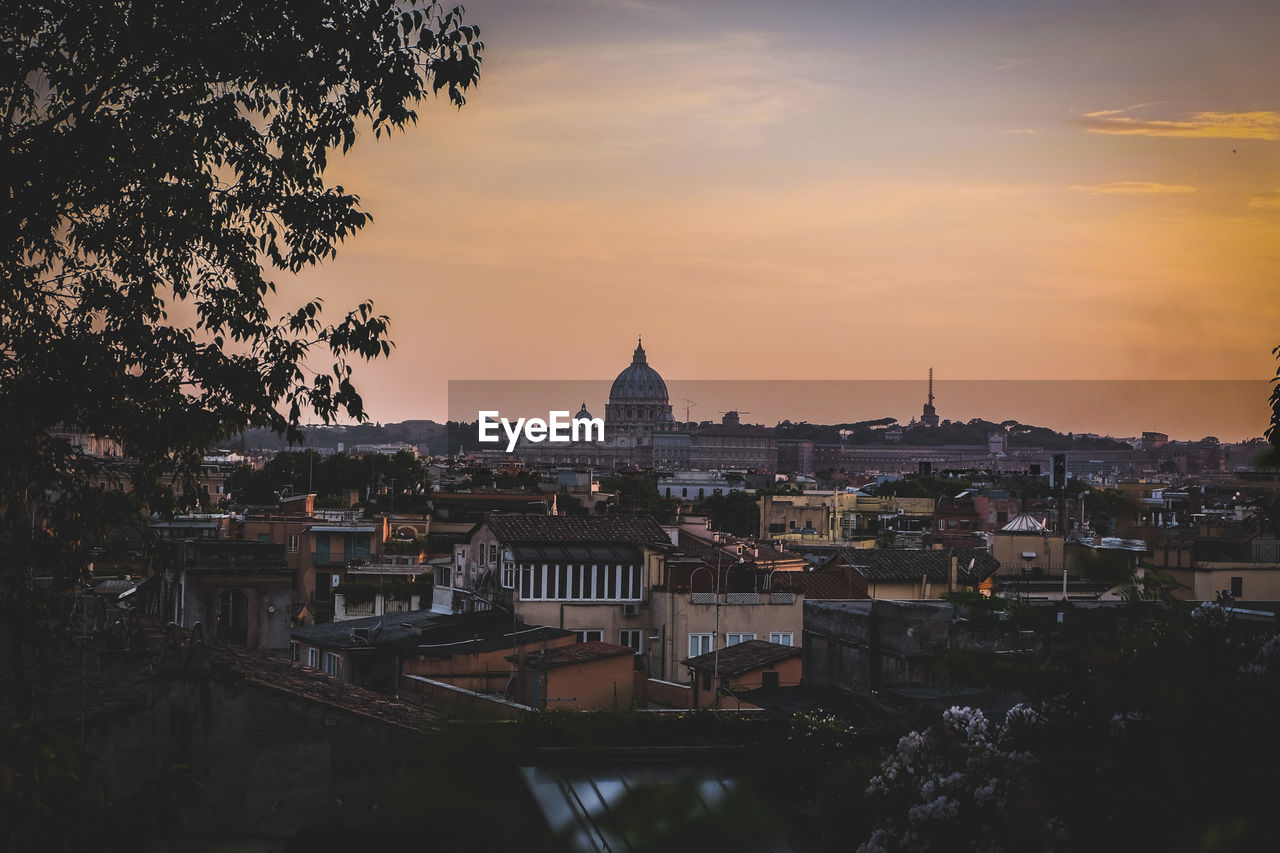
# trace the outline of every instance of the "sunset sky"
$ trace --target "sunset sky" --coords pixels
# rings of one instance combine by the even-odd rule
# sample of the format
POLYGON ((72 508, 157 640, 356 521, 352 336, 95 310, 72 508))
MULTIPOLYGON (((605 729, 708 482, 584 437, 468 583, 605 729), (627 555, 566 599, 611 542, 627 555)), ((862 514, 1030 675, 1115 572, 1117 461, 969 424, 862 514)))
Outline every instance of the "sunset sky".
POLYGON ((342 247, 337 259, 280 285, 291 304, 321 294, 333 313, 368 296, 393 319, 394 356, 358 372, 369 412, 378 421, 445 416, 448 379, 610 378, 625 366, 641 333, 652 364, 669 379, 898 379, 924 376, 932 364, 941 379, 1115 378, 1265 379, 1275 373, 1270 349, 1280 342, 1280 12, 1273 0, 1250 2, 814 2, 474 2, 466 10, 487 43, 482 81, 459 113, 442 100, 422 105, 419 126, 387 142, 367 137, 331 167, 331 180, 359 193, 375 223, 342 247))

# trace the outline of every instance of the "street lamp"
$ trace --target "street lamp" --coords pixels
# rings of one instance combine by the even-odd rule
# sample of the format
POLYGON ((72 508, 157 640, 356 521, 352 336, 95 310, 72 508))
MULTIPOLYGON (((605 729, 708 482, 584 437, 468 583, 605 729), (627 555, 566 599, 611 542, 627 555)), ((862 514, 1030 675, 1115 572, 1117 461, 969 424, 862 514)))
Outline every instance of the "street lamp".
POLYGON ((273 492, 277 498, 277 505, 282 510, 286 551, 286 568, 293 568, 294 575, 295 592, 304 593, 300 588, 301 580, 297 566, 289 566, 290 561, 288 513, 285 501, 291 494, 291 487, 286 485, 273 492))
POLYGON ((697 575, 699 571, 706 570, 714 575, 713 591, 715 612, 715 632, 713 636, 713 677, 715 685, 714 696, 714 708, 719 709, 720 686, 719 682, 720 676, 718 662, 720 646, 719 627, 719 614, 720 604, 719 600, 720 560, 723 554, 717 550, 717 566, 714 571, 705 563, 694 570, 690 576, 690 586, 691 604, 693 593, 693 580, 697 575))

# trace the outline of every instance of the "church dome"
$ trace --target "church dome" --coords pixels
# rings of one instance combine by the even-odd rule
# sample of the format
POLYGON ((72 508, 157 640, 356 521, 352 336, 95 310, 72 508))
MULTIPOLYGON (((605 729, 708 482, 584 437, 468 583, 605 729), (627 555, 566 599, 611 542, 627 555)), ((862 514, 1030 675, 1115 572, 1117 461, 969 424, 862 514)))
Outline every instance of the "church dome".
POLYGON ((610 390, 610 403, 630 401, 660 402, 664 404, 668 403, 668 392, 664 381, 658 372, 648 365, 646 355, 642 345, 638 343, 631 365, 622 371, 615 380, 610 390))
POLYGON ((591 420, 592 416, 588 410, 584 402, 583 402, 579 411, 574 417, 575 420, 591 420))

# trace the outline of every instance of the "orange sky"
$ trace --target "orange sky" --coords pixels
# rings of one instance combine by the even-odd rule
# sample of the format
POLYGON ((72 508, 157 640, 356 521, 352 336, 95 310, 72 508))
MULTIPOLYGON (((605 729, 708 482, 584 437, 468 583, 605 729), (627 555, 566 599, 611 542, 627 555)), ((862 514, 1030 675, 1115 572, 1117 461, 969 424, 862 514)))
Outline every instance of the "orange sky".
POLYGON ((460 113, 441 101, 422 105, 419 126, 386 142, 367 137, 330 167, 332 180, 358 192, 375 223, 343 246, 336 260, 279 284, 290 304, 321 294, 333 313, 367 296, 393 320, 394 356, 357 373, 372 417, 382 421, 445 416, 448 379, 610 378, 625 366, 641 333, 652 364, 670 379, 893 379, 924 376, 930 365, 947 378, 1268 378, 1280 332, 1280 11, 1273 3, 971 3, 688 3, 467 3, 487 45, 481 85, 460 113))

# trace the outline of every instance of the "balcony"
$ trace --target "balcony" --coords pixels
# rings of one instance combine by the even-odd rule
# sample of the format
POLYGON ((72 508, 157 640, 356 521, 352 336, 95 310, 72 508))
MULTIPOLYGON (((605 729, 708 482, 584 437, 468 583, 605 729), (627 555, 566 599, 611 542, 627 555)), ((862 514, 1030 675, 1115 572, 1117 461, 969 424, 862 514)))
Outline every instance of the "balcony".
MULTIPOLYGON (((389 597, 382 592, 377 592, 372 600, 347 602, 344 594, 340 592, 334 594, 334 622, 365 617, 407 613, 420 610, 422 593, 416 591, 407 600, 389 597)), ((427 592, 430 588, 424 585, 422 592, 427 592)))
POLYGON ((364 602, 358 602, 344 603, 343 610, 344 614, 348 617, 353 617, 370 616, 375 615, 375 601, 366 601, 364 602))

